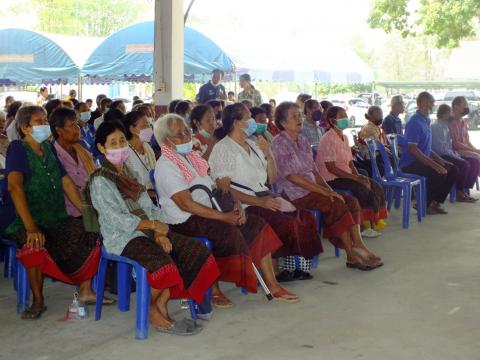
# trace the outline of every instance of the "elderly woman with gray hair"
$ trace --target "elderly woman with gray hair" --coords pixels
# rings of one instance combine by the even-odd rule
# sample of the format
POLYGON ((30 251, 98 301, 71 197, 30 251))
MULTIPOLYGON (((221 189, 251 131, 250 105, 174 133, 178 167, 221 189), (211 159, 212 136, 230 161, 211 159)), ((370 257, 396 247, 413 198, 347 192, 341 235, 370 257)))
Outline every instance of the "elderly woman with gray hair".
MULTIPOLYGON (((210 199, 206 192, 199 189, 191 193, 190 188, 195 185, 202 185, 213 191, 214 182, 208 174, 208 163, 192 149, 192 135, 183 118, 175 114, 167 114, 154 124, 154 134, 161 147, 162 155, 157 162, 155 173, 155 182, 164 219, 173 231, 189 236, 198 236, 207 237, 213 244, 213 253, 221 272, 219 280, 232 282, 252 292, 257 292, 257 281, 252 263, 261 268, 266 283, 275 298, 289 302, 298 302, 298 297, 280 286, 275 277, 272 262, 271 254, 281 247, 282 243, 273 230, 264 220, 254 215, 246 216, 239 202, 231 198, 230 205, 231 211, 221 212, 212 208, 210 199)), ((216 284, 212 289, 214 306, 226 308, 233 305, 216 284)))
POLYGON ((17 258, 26 267, 33 296, 33 304, 22 313, 22 319, 36 319, 46 310, 42 291, 44 274, 68 283, 80 285, 79 298, 88 303, 94 303, 96 296, 91 289, 91 279, 97 272, 100 252, 96 233, 85 233, 81 219, 69 217, 66 210, 64 193, 76 208, 80 210, 81 200, 77 188, 62 166, 51 143, 47 141, 51 133, 46 112, 41 106, 26 106, 19 109, 16 116, 16 126, 21 139, 13 141, 8 148, 6 162, 6 173, 9 191, 16 209, 17 217, 4 231, 7 236, 17 241, 18 245, 17 258))

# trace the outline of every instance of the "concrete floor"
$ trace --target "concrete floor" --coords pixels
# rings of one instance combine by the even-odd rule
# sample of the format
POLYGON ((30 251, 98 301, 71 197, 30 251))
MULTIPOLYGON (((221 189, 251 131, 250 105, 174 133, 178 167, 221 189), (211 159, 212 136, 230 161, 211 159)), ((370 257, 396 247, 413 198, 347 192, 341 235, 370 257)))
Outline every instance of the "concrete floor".
MULTIPOLYGON (((39 321, 27 322, 20 320, 15 312, 15 297, 10 280, 0 278, 0 359, 33 359, 37 360, 70 359, 176 359, 389 359, 440 359, 471 360, 480 359, 480 273, 479 269, 480 231, 477 224, 480 217, 480 204, 447 204, 448 216, 430 216, 420 224, 416 223, 413 212, 410 230, 401 230, 401 211, 394 211, 382 238, 368 241, 369 246, 384 258, 385 264, 383 268, 367 273, 346 269, 344 260, 333 258, 333 249, 325 242, 326 252, 321 256, 319 268, 313 270, 314 280, 295 283, 288 287, 302 296, 299 304, 289 304, 273 301, 269 303, 260 295, 242 296, 238 290, 226 284, 224 288, 236 305, 233 309, 215 311, 213 319, 199 336, 185 338, 151 332, 148 341, 134 340, 134 311, 122 314, 114 307, 104 309, 102 321, 94 322, 92 307, 89 319, 82 321, 61 321, 71 300, 73 287, 47 281, 45 292, 49 309, 39 321)), ((180 319, 188 315, 179 308, 178 302, 172 302, 173 318, 180 319)))

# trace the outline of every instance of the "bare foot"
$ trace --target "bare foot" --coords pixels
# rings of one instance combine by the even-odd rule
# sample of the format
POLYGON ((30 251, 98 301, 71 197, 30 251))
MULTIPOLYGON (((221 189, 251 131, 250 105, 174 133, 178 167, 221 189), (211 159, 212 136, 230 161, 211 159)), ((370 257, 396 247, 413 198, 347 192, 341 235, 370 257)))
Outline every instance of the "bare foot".
POLYGON ((159 296, 159 298, 156 303, 156 308, 163 318, 167 320, 172 323, 173 323, 173 320, 169 317, 168 310, 168 305, 162 302, 159 296))
POLYGON ((150 313, 149 317, 150 323, 152 326, 166 329, 171 328, 174 326, 173 320, 172 322, 171 319, 164 317, 158 309, 156 305, 151 305, 150 308, 150 313))

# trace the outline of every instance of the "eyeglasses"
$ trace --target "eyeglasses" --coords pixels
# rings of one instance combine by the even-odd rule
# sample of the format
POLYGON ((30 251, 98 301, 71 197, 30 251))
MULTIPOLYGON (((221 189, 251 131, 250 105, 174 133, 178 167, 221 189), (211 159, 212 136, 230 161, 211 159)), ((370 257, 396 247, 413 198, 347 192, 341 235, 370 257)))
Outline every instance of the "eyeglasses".
POLYGON ((192 135, 191 131, 189 129, 185 129, 184 131, 171 136, 173 138, 180 138, 191 137, 192 135))

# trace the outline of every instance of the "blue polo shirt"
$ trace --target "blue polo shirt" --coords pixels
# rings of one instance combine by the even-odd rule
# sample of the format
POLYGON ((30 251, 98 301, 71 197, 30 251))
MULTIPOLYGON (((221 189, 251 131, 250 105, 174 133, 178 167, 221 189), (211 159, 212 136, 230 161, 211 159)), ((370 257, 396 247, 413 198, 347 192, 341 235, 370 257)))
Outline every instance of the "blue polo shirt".
MULTIPOLYGON (((430 124, 430 120, 428 116, 425 116, 418 111, 410 118, 410 119, 407 123, 405 129, 405 134, 406 140, 408 144, 416 144, 418 148, 425 156, 429 157, 432 150, 432 134, 430 124)), ((400 160, 400 167, 404 168, 408 166, 417 159, 408 151, 404 151, 400 160)))
POLYGON ((402 133, 402 122, 400 118, 392 113, 391 113, 387 116, 386 116, 382 123, 382 126, 386 134, 397 134, 401 135, 402 133))

